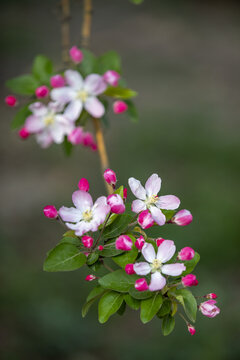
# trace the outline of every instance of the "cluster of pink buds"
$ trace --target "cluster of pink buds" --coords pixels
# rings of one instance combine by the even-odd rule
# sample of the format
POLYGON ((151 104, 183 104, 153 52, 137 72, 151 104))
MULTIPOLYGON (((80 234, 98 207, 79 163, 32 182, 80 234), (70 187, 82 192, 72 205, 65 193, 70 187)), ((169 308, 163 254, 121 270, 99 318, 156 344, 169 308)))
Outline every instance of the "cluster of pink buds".
POLYGON ((78 145, 80 144, 84 146, 85 147, 89 147, 93 150, 96 151, 97 149, 97 145, 92 134, 89 132, 84 132, 82 127, 76 127, 68 136, 68 141, 72 143, 74 145, 78 145))

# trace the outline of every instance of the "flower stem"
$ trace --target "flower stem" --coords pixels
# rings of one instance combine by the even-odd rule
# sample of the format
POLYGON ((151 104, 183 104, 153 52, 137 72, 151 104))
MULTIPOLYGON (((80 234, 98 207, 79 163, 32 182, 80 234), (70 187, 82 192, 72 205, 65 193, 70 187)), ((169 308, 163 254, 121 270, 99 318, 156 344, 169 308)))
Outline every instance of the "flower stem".
POLYGON ((61 0, 61 10, 62 16, 61 21, 61 25, 62 45, 62 60, 64 64, 64 65, 68 65, 69 61, 69 56, 68 54, 70 46, 70 27, 69 23, 70 19, 70 0, 61 0))
POLYGON ((111 212, 110 212, 107 217, 104 224, 98 237, 93 247, 92 246, 92 250, 94 250, 98 244, 100 240, 104 230, 109 219, 111 215, 111 212))

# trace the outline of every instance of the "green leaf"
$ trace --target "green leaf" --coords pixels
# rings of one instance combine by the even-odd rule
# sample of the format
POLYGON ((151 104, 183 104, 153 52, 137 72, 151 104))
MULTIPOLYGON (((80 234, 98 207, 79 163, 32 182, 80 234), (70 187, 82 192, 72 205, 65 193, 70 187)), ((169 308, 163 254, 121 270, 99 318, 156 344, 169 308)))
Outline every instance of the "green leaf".
POLYGON ((31 75, 23 75, 9 80, 6 82, 6 86, 15 93, 17 94, 24 95, 31 95, 35 94, 35 89, 40 85, 38 81, 31 75))
POLYGON ((122 304, 117 312, 121 317, 125 312, 126 310, 126 302, 124 301, 123 300, 122 304))
POLYGON ((129 294, 125 294, 124 297, 124 299, 126 303, 130 308, 134 310, 138 310, 140 306, 141 303, 140 300, 138 300, 134 298, 129 294))
POLYGON ((106 228, 104 229, 103 236, 105 239, 109 239, 114 238, 122 234, 126 229, 128 225, 132 219, 132 215, 129 214, 125 212, 124 214, 119 215, 113 223, 106 228))
POLYGON ((51 75, 53 72, 53 66, 51 60, 46 57, 47 56, 41 55, 39 55, 35 57, 33 64, 32 72, 36 79, 37 79, 42 83, 49 83, 49 79, 51 75))
POLYGON ((66 155, 69 156, 71 155, 73 148, 73 144, 72 144, 67 140, 67 136, 65 136, 63 143, 63 148, 66 155))
POLYGON ((125 251, 116 249, 115 244, 115 239, 114 242, 110 244, 108 243, 106 247, 104 247, 104 250, 100 251, 98 251, 98 254, 104 257, 114 257, 119 255, 123 253, 125 251))
POLYGON ((165 298, 161 307, 157 314, 158 317, 161 318, 170 313, 171 311, 171 301, 169 299, 165 298))
POLYGON ((137 96, 137 92, 133 90, 127 88, 123 88, 118 86, 119 87, 108 87, 104 93, 104 95, 109 96, 114 98, 123 99, 128 99, 137 96))
POLYGON ((94 69, 96 65, 96 58, 93 53, 88 50, 84 49, 80 49, 83 53, 83 60, 79 66, 78 64, 78 68, 80 72, 84 77, 94 72, 94 69))
POLYGON ((166 222, 170 220, 171 220, 171 219, 174 215, 176 211, 174 210, 167 210, 161 209, 162 213, 164 214, 166 218, 166 222))
POLYGON ((70 271, 75 270, 81 267, 85 264, 87 259, 85 255, 82 253, 80 253, 76 246, 66 243, 62 243, 58 245, 47 254, 47 257, 44 263, 44 268, 43 266, 44 271, 52 272, 63 271, 70 271))
POLYGON ((87 265, 92 265, 98 260, 99 256, 96 252, 94 252, 90 254, 89 255, 87 258, 87 265))
POLYGON ((29 104, 27 104, 18 111, 15 115, 12 121, 11 126, 11 127, 13 130, 18 128, 24 125, 26 119, 31 113, 31 111, 29 109, 29 104))
POLYGON ((125 100, 126 104, 128 105, 127 114, 128 114, 131 121, 136 123, 137 121, 138 123, 139 118, 138 113, 136 107, 132 101, 130 100, 125 100))
POLYGON ((135 282, 138 278, 138 276, 134 275, 128 275, 124 270, 120 269, 119 269, 104 276, 98 280, 99 283, 103 288, 112 290, 120 292, 128 292, 131 287, 135 282))
POLYGON ((78 236, 76 235, 74 230, 69 230, 63 234, 63 237, 66 237, 64 236, 69 237, 74 237, 78 238, 78 236))
POLYGON ((184 276, 192 272, 196 266, 200 259, 200 256, 196 251, 195 254, 193 258, 194 259, 188 260, 190 261, 185 261, 184 264, 186 266, 186 270, 183 272, 181 276, 184 276))
POLYGON ((134 244, 136 240, 133 236, 128 234, 128 235, 131 239, 133 243, 133 246, 131 250, 129 251, 125 251, 123 254, 113 257, 112 260, 121 267, 125 269, 125 266, 130 263, 134 263, 138 255, 138 250, 134 245, 134 244))
POLYGON ((85 303, 82 308, 82 317, 84 318, 87 314, 90 308, 95 301, 105 292, 107 292, 100 286, 96 286, 98 287, 93 288, 91 292, 89 294, 85 303))
POLYGON ((99 302, 98 309, 98 316, 99 322, 103 324, 104 323, 108 320, 110 316, 117 312, 121 305, 122 305, 123 299, 123 295, 117 292, 113 291, 104 294, 101 298, 99 302))
POLYGON ((141 5, 139 4, 143 3, 144 0, 130 0, 133 4, 137 5, 141 5))
POLYGON ((154 292, 148 291, 150 290, 144 291, 140 291, 136 290, 134 286, 129 289, 129 294, 134 298, 139 300, 151 298, 154 294, 154 292))
POLYGON ((87 302, 96 297, 101 295, 102 294, 106 292, 105 288, 104 290, 100 285, 98 285, 96 286, 92 289, 88 295, 87 300, 86 298, 87 302))
POLYGON ((171 316, 171 315, 167 315, 163 318, 162 325, 162 332, 164 336, 166 336, 170 334, 174 329, 175 325, 175 321, 174 317, 171 316))
POLYGON ((141 302, 141 308, 140 317, 142 322, 145 323, 146 323, 152 320, 152 318, 156 315, 160 308, 163 302, 162 294, 158 292, 155 292, 153 296, 149 299, 143 300, 141 302))
POLYGON ((98 74, 103 74, 107 71, 109 70, 113 70, 119 73, 121 72, 121 61, 120 57, 117 52, 113 51, 109 51, 104 54, 98 57, 97 60, 95 68, 95 72, 100 73, 98 74))
POLYGON ((187 289, 179 289, 174 291, 176 299, 183 305, 184 309, 186 314, 190 320, 190 321, 195 322, 196 318, 197 310, 197 303, 195 298, 191 292, 187 289))
POLYGON ((79 238, 77 237, 68 236, 64 236, 61 240, 60 243, 66 243, 71 244, 77 246, 83 245, 82 244, 79 238))

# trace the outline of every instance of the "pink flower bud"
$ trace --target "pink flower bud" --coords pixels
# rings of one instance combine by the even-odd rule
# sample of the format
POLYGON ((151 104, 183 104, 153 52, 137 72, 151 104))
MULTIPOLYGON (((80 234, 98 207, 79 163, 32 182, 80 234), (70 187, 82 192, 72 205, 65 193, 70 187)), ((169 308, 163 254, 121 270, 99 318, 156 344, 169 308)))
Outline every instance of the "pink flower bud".
POLYGON ((127 264, 125 267, 125 272, 130 275, 135 274, 134 267, 133 269, 134 265, 135 264, 127 264))
POLYGON ((178 259, 182 260, 183 261, 187 261, 193 259, 194 255, 195 255, 195 251, 190 247, 185 247, 181 249, 178 255, 178 259))
POLYGON ((83 245, 87 248, 91 248, 93 244, 94 241, 92 237, 85 235, 86 236, 82 236, 82 241, 83 245))
POLYGON ((220 313, 220 309, 215 305, 216 303, 216 301, 215 300, 209 300, 204 302, 199 305, 199 309, 205 317, 206 316, 210 318, 213 318, 219 314, 220 313))
POLYGON ((214 293, 210 293, 204 296, 204 297, 208 299, 216 299, 218 296, 214 293))
POLYGON ((58 212, 56 208, 54 207, 56 206, 50 205, 46 206, 45 206, 43 210, 44 214, 47 218, 56 219, 58 216, 58 212))
POLYGON ((180 226, 185 226, 191 223, 193 219, 192 215, 189 210, 183 209, 176 213, 172 219, 171 218, 171 222, 176 224, 180 226))
POLYGON ((195 275, 191 274, 189 274, 187 275, 183 277, 182 277, 181 281, 183 285, 183 286, 188 287, 197 286, 198 284, 198 280, 197 280, 195 275))
POLYGON ((188 324, 188 330, 191 335, 194 335, 196 332, 195 328, 192 326, 194 325, 188 324))
POLYGON ((77 145, 82 143, 83 141, 83 131, 81 127, 76 127, 68 136, 68 141, 72 143, 73 145, 77 145))
POLYGON ((27 139, 30 135, 30 133, 26 130, 27 129, 23 127, 23 128, 20 129, 18 133, 21 138, 23 139, 27 139))
POLYGON ((144 291, 148 290, 148 286, 147 282, 145 278, 141 278, 137 280, 136 279, 135 285, 135 289, 139 291, 144 291))
POLYGON ((99 245, 98 248, 99 251, 103 251, 104 249, 105 248, 101 245, 99 245))
POLYGON ((113 70, 108 70, 103 76, 104 81, 108 84, 115 87, 118 86, 118 81, 120 78, 120 74, 113 70))
POLYGON ((127 198, 127 188, 124 188, 123 191, 123 199, 126 200, 127 198))
POLYGON ((131 250, 133 244, 131 238, 129 236, 125 235, 123 235, 119 236, 116 240, 115 245, 116 249, 121 250, 127 251, 131 250))
POLYGON ((94 144, 91 144, 91 148, 93 151, 97 151, 98 147, 96 143, 92 143, 94 144))
POLYGON ((49 95, 49 90, 47 86, 43 85, 39 87, 38 87, 35 92, 37 98, 44 98, 49 95))
POLYGON ((135 245, 138 250, 141 250, 145 243, 145 241, 143 236, 141 236, 137 239, 136 240, 135 245))
POLYGON ((87 275, 85 279, 87 281, 92 281, 98 278, 96 276, 91 274, 92 275, 87 275))
POLYGON ((127 111, 128 107, 128 106, 124 101, 118 100, 119 101, 115 101, 113 104, 113 110, 115 114, 123 113, 123 112, 127 111))
POLYGON ((16 97, 12 95, 8 95, 5 99, 5 102, 8 106, 13 107, 17 104, 17 99, 16 97))
POLYGON ((80 49, 79 50, 77 46, 73 46, 70 50, 69 53, 71 58, 73 62, 77 64, 81 62, 82 62, 83 58, 83 54, 81 50, 80 49))
POLYGON ((164 239, 160 237, 161 238, 158 238, 155 240, 158 247, 166 240, 164 239))
POLYGON ((149 210, 143 210, 139 215, 137 220, 140 226, 144 229, 146 229, 152 227, 154 225, 154 221, 149 210))
POLYGON ((122 197, 118 194, 112 194, 107 197, 107 203, 111 208, 111 212, 113 213, 120 214, 124 213, 125 209, 125 206, 122 197))
POLYGON ((87 146, 91 147, 94 143, 95 144, 94 138, 92 134, 90 132, 86 132, 84 133, 83 131, 83 136, 82 141, 84 146, 89 147, 87 146))
POLYGON ((81 178, 78 184, 79 191, 80 190, 87 192, 89 191, 89 183, 87 179, 85 178, 81 178))
POLYGON ((56 88, 63 87, 65 84, 65 80, 63 76, 58 74, 53 76, 50 79, 50 83, 51 87, 56 88))
POLYGON ((104 172, 104 177, 105 181, 109 184, 110 184, 114 189, 117 181, 116 175, 114 171, 110 169, 106 169, 104 172))

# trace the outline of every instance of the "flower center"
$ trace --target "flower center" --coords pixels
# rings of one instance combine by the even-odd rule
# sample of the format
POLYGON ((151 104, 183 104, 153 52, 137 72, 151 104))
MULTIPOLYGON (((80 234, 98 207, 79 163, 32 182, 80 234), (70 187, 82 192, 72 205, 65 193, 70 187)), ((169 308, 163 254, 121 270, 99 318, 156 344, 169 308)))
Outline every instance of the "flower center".
POLYGON ((152 195, 152 196, 147 198, 145 201, 147 207, 148 207, 154 204, 158 201, 158 196, 156 195, 152 195))
POLYGON ((47 115, 44 119, 44 123, 47 127, 48 126, 54 123, 55 119, 54 121, 54 116, 52 115, 47 115))
POLYGON ((159 271, 161 269, 162 263, 160 260, 156 259, 154 259, 151 265, 152 271, 153 272, 159 271))
POLYGON ((82 216, 84 221, 89 222, 92 220, 92 211, 90 210, 85 210, 87 211, 83 212, 82 216))
POLYGON ((81 90, 77 92, 77 98, 81 99, 83 101, 81 102, 86 102, 86 101, 88 97, 88 92, 84 90, 81 90))

